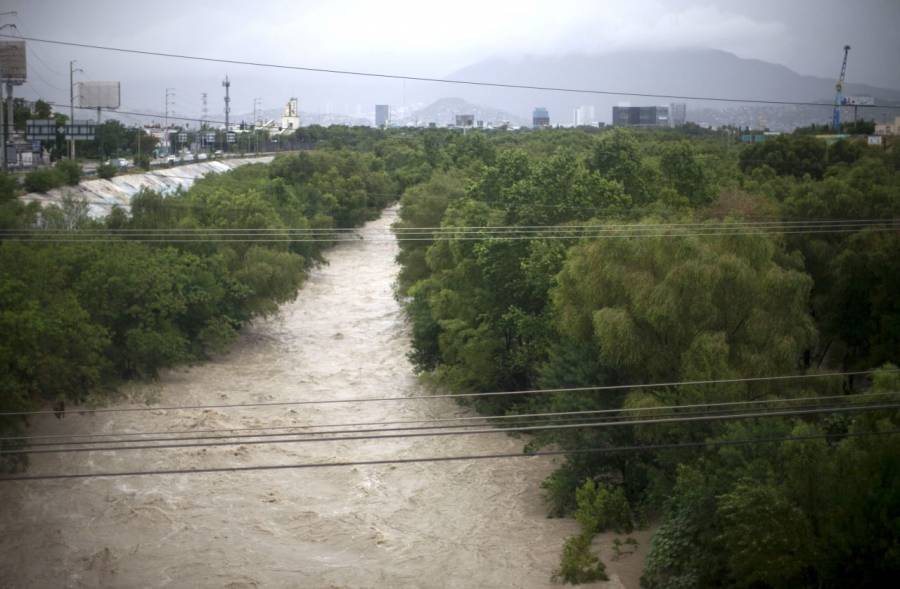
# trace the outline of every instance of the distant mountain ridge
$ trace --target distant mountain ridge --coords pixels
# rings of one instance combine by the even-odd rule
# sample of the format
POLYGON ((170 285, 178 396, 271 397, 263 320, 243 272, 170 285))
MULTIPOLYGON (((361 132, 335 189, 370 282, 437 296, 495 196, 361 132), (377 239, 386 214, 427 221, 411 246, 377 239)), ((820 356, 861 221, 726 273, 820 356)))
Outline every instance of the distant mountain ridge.
MULTIPOLYGON (((447 79, 641 93, 704 97, 815 102, 830 102, 833 98, 835 80, 800 74, 784 66, 754 59, 745 59, 725 51, 710 49, 677 49, 661 51, 627 51, 598 55, 573 54, 562 56, 528 56, 517 59, 494 58, 481 61, 451 73, 447 79)), ((624 102, 634 105, 666 104, 678 100, 524 90, 503 90, 487 87, 467 87, 464 96, 467 100, 492 104, 521 116, 529 116, 535 106, 549 107, 552 123, 571 124, 572 112, 577 106, 592 105, 596 107, 599 120, 611 120, 611 106, 624 102)), ((875 97, 877 103, 900 104, 900 90, 877 87, 853 82, 852 63, 848 71, 845 95, 867 95, 875 97)), ((702 107, 728 103, 705 102, 702 107)))

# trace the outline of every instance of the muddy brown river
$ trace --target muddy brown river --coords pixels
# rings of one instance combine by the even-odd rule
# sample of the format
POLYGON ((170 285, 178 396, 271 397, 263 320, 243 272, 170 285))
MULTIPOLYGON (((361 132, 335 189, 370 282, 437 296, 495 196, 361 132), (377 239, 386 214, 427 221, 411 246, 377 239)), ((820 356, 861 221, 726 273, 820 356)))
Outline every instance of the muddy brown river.
MULTIPOLYGON (((306 588, 431 587, 548 587, 564 538, 578 530, 575 521, 546 519, 538 484, 555 466, 552 458, 498 460, 29 482, 0 484, 0 587, 302 587, 306 588)), ((402 312, 392 294, 398 244, 390 240, 343 243, 328 253, 328 264, 314 271, 294 302, 283 306, 279 315, 250 325, 229 354, 208 363, 167 373, 157 382, 129 387, 128 397, 136 407, 148 400, 161 405, 211 404, 395 396, 415 397, 430 393, 417 380, 408 361, 409 336, 402 312)), ((155 450, 38 455, 32 458, 30 474, 329 462, 521 451, 522 442, 501 434, 155 450)), ((71 410, 65 418, 35 420, 30 434, 195 430, 443 418, 468 414, 450 400, 417 401, 79 415, 71 410)), ((389 227, 397 212, 390 210, 361 231, 382 232, 389 227)))

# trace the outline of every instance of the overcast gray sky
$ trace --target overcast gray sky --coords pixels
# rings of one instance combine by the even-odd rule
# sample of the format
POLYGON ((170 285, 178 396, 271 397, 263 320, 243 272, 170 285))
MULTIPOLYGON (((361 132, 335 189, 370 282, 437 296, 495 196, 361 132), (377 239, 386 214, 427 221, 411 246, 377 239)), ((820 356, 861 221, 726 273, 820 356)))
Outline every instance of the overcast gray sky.
MULTIPOLYGON (((478 60, 496 55, 555 54, 570 52, 605 52, 637 48, 710 47, 785 65, 801 73, 834 78, 839 71, 842 45, 852 44, 847 80, 900 89, 900 0, 724 0, 715 2, 691 0, 457 0, 447 3, 424 0, 236 1, 228 0, 158 1, 134 4, 120 0, 2 0, 3 10, 18 10, 16 22, 24 35, 116 46, 312 66, 380 71, 439 77, 478 60)), ((242 88, 235 88, 235 109, 261 95, 269 108, 281 103, 281 96, 293 94, 313 95, 307 86, 312 83, 332 86, 332 94, 315 93, 319 107, 350 108, 357 100, 350 82, 262 71, 66 49, 33 43, 29 45, 30 85, 20 92, 62 100, 66 94, 68 59, 77 59, 89 80, 122 79, 125 104, 137 108, 162 108, 164 86, 183 88, 179 108, 184 112, 199 112, 198 80, 218 94, 218 79, 224 71, 244 76, 242 88)), ((393 93, 407 91, 396 83, 393 93)))

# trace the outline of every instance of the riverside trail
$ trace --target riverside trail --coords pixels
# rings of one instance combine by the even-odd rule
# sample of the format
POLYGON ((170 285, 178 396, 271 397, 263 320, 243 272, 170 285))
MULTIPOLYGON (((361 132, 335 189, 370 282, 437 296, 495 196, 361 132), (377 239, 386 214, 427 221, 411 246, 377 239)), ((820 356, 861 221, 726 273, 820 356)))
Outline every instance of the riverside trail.
MULTIPOLYGON (((574 520, 546 519, 539 484, 554 468, 554 459, 542 458, 289 470, 30 482, 0 485, 0 587, 354 587, 548 587, 565 538, 578 530, 574 520)), ((230 353, 204 364, 165 373, 158 381, 125 387, 132 404, 182 405, 427 395, 407 359, 409 338, 402 311, 391 290, 397 273, 395 240, 342 243, 327 253, 328 264, 313 271, 294 302, 284 305, 278 315, 249 325, 230 353)), ((519 452, 524 442, 499 433, 490 435, 67 454, 33 455, 29 474, 257 465, 519 452)), ((82 415, 71 410, 63 420, 47 416, 33 421, 30 434, 211 429, 442 418, 469 414, 449 399, 420 401, 82 415)), ((397 217, 394 208, 360 231, 385 231, 397 217)))

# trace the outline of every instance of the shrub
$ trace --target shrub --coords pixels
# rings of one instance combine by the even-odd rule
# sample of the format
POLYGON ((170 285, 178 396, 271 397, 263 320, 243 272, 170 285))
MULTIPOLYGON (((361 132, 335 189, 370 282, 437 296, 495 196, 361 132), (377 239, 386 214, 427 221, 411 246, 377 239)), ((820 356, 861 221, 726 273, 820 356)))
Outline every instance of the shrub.
POLYGON ((101 164, 97 169, 97 174, 100 178, 105 179, 109 179, 115 176, 117 171, 117 167, 111 164, 101 164))
POLYGON ((605 566, 595 555, 590 552, 591 536, 586 534, 579 534, 568 539, 564 545, 559 568, 554 572, 552 580, 572 584, 586 583, 595 581, 608 580, 605 570, 605 566))
POLYGON ((61 160, 56 164, 56 168, 61 175, 64 183, 73 186, 78 184, 82 177, 82 171, 81 167, 77 162, 70 160, 61 160))
POLYGON ((27 192, 46 192, 54 188, 61 186, 64 182, 62 175, 57 169, 51 168, 37 168, 28 173, 25 177, 24 185, 27 192))
POLYGON ((575 515, 585 534, 593 534, 610 529, 618 533, 629 533, 634 530, 630 507, 622 489, 601 484, 597 484, 589 478, 581 487, 576 490, 576 498, 578 507, 575 515))
POLYGON ((14 199, 18 189, 18 183, 14 175, 0 172, 0 203, 14 199))

